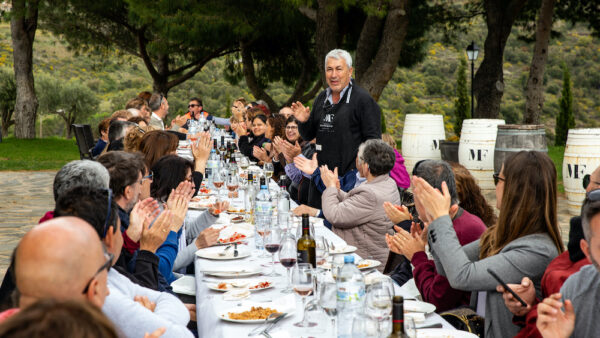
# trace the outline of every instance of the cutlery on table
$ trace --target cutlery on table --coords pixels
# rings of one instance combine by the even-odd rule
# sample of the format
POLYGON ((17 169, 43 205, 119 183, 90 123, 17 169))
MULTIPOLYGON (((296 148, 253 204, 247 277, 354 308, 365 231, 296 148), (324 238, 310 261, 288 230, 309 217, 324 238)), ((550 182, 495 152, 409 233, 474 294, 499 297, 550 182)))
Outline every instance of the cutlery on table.
POLYGON ((252 336, 259 335, 269 327, 272 326, 275 321, 279 321, 283 316, 280 315, 282 314, 276 313, 272 313, 266 318, 264 323, 251 331, 248 335, 248 336, 252 336), (272 319, 275 318, 271 323, 268 321, 272 319))

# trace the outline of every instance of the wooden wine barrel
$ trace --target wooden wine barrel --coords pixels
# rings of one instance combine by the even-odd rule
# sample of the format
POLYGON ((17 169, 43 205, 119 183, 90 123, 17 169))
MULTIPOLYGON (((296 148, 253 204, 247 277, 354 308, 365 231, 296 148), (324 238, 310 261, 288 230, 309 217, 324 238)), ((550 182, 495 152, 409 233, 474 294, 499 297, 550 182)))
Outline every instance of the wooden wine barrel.
POLYGON ((494 153, 494 172, 499 173, 506 158, 511 154, 524 150, 530 150, 548 153, 544 125, 521 125, 509 124, 507 125, 498 125, 498 129, 497 134, 494 153))
POLYGON ((445 139, 445 133, 443 119, 443 115, 425 114, 407 114, 405 118, 402 140, 402 155, 404 158, 407 171, 411 173, 415 163, 424 159, 441 159, 439 147, 439 139, 445 139))
POLYGON ((597 128, 593 129, 569 129, 565 150, 562 169, 563 177, 563 182, 568 202, 568 210, 571 215, 580 215, 580 211, 582 203, 585 197, 585 191, 582 185, 582 179, 587 174, 591 174, 600 164, 600 129, 597 128))
POLYGON ((479 187, 483 190, 491 190, 495 188, 493 181, 494 161, 494 149, 496 141, 497 129, 498 125, 505 124, 505 120, 495 119, 468 119, 463 121, 459 146, 459 163, 466 167, 478 182, 479 187))

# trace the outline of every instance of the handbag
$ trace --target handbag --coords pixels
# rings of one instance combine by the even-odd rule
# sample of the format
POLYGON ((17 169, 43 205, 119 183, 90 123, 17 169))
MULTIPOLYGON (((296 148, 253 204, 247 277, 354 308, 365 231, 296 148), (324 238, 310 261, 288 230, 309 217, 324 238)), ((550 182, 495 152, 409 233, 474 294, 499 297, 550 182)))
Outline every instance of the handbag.
POLYGON ((447 311, 440 314, 443 318, 455 328, 459 330, 466 331, 475 334, 479 337, 483 338, 485 330, 484 322, 484 318, 477 314, 475 311, 468 307, 459 308, 447 311))

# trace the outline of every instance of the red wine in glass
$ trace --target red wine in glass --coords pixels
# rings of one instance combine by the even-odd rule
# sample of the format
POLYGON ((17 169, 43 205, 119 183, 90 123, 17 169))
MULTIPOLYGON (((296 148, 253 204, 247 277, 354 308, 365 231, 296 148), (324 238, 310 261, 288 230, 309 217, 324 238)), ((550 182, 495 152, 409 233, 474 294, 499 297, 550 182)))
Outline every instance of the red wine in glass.
POLYGON ((269 253, 273 254, 276 253, 279 249, 280 248, 280 244, 278 243, 274 243, 276 244, 267 244, 266 243, 265 248, 269 253))
POLYGON ((280 261, 283 266, 289 269, 289 268, 293 267, 296 263, 297 259, 295 258, 281 258, 280 261))

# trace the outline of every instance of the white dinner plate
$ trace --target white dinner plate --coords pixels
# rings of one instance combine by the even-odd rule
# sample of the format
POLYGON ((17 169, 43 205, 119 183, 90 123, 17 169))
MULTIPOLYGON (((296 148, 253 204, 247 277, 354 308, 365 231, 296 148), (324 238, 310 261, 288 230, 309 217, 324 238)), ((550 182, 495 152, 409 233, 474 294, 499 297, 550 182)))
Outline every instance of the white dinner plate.
POLYGON ((237 270, 238 271, 232 270, 226 270, 222 269, 208 270, 202 271, 205 275, 209 275, 219 277, 227 278, 246 277, 256 275, 262 273, 262 268, 255 266, 247 266, 249 267, 244 267, 237 270))
POLYGON ((251 255, 251 250, 246 246, 238 245, 238 253, 237 257, 234 257, 234 248, 232 247, 225 251, 226 246, 221 246, 211 247, 203 249, 196 251, 196 256, 207 259, 216 260, 230 260, 241 259, 247 257, 251 255), (224 253, 224 255, 220 254, 224 253))
POLYGON ((417 329, 417 338, 474 338, 479 337, 472 333, 464 331, 451 329, 417 329))
POLYGON ((435 311, 436 307, 436 306, 430 303, 420 301, 412 300, 405 300, 404 303, 404 311, 409 312, 414 312, 431 313, 435 311))
MULTIPOLYGON (((266 319, 246 320, 242 320, 230 319, 228 315, 229 312, 234 313, 238 313, 251 310, 252 305, 244 305, 235 307, 224 310, 218 312, 217 316, 221 319, 226 321, 238 323, 255 324, 264 323, 266 319)), ((290 312, 280 310, 278 307, 268 303, 261 304, 263 305, 254 304, 254 306, 266 308, 268 307, 272 309, 276 310, 282 313, 287 312, 286 317, 292 315, 294 311, 290 312)))
POLYGON ((238 290, 246 288, 250 291, 259 291, 275 287, 273 281, 265 279, 235 279, 233 280, 224 280, 220 283, 207 283, 207 287, 212 290, 216 291, 225 292, 233 290, 238 290), (256 288, 252 289, 253 286, 258 286, 259 283, 264 283, 269 282, 269 286, 265 287, 256 288), (222 283, 226 283, 226 288, 222 289, 218 288, 218 285, 222 283))
POLYGON ((360 270, 365 270, 374 268, 380 266, 382 263, 378 261, 374 260, 366 259, 367 260, 363 260, 356 263, 357 268, 360 270), (366 264, 366 266, 361 266, 359 265, 363 265, 366 264))
POLYGON ((351 253, 357 250, 358 249, 354 246, 348 245, 345 246, 342 246, 338 247, 337 246, 335 250, 331 250, 330 248, 330 254, 340 254, 351 253))

